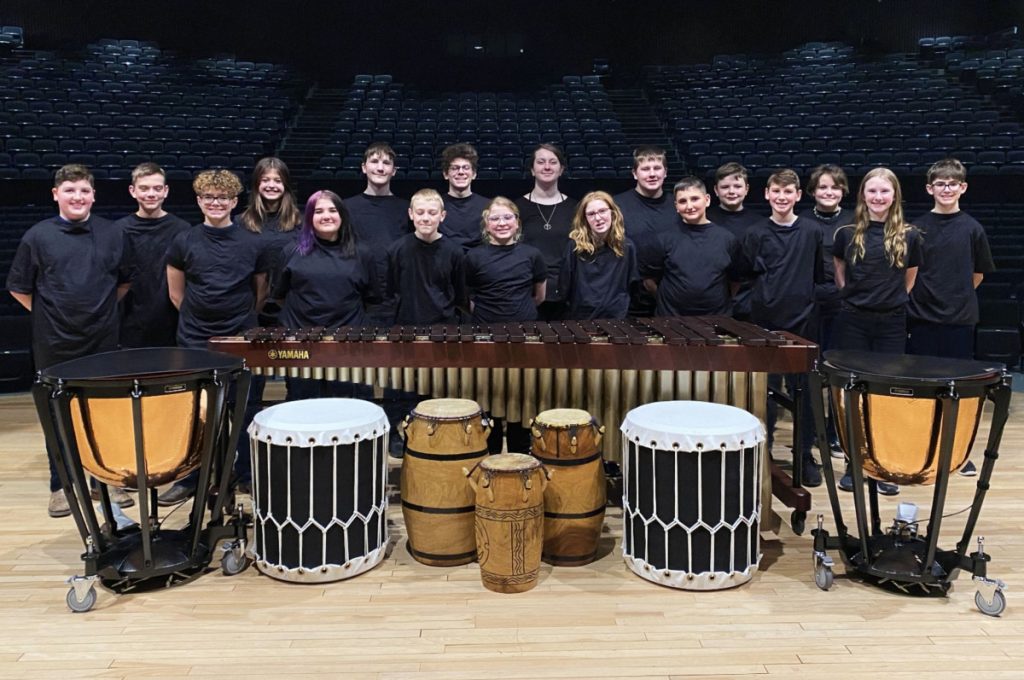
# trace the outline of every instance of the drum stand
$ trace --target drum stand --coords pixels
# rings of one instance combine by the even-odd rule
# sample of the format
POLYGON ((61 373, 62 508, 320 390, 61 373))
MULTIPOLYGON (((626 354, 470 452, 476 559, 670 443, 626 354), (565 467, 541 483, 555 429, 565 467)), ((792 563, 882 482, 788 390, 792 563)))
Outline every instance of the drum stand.
MULTIPOLYGON (((843 520, 831 455, 822 456, 826 483, 836 527, 836 536, 831 536, 823 527, 823 515, 818 515, 817 529, 813 529, 815 584, 826 591, 833 584, 832 561, 826 550, 838 550, 846 567, 881 587, 906 594, 933 596, 946 596, 961 569, 971 573, 977 585, 975 602, 981 613, 997 617, 1005 608, 1004 581, 987 578, 987 565, 991 558, 984 551, 984 537, 977 538, 977 551, 968 553, 979 514, 988 489, 1002 434, 1008 415, 1011 392, 1009 377, 1005 373, 1003 380, 988 389, 985 396, 993 402, 994 410, 983 463, 962 537, 953 551, 937 548, 948 484, 959 405, 955 387, 939 396, 942 418, 939 439, 939 461, 930 513, 925 535, 920 536, 915 507, 911 504, 901 504, 892 526, 883 531, 879 515, 877 485, 874 479, 868 479, 868 501, 865 505, 862 454, 856 445, 847 452, 854 489, 853 493, 858 536, 851 534, 843 520)), ((826 383, 825 376, 817 366, 810 376, 813 411, 820 450, 829 451, 822 390, 826 383)), ((843 389, 846 441, 855 442, 854 398, 866 389, 852 380, 843 389)))
POLYGON ((37 382, 32 390, 49 451, 52 457, 72 514, 85 545, 85 576, 71 576, 66 601, 72 612, 90 611, 96 601, 95 581, 117 593, 165 587, 183 583, 204 572, 212 560, 213 547, 226 538, 221 568, 228 576, 242 572, 252 560, 245 555, 245 542, 251 517, 236 507, 232 518, 226 519, 233 457, 243 420, 250 380, 249 370, 236 375, 214 372, 203 378, 199 389, 207 393, 207 411, 199 454, 199 476, 188 524, 181 530, 162 529, 157 502, 157 488, 149 482, 143 440, 142 397, 153 388, 162 388, 169 380, 165 378, 106 381, 104 388, 130 390, 141 524, 134 523, 111 503, 106 485, 100 485, 100 505, 104 522, 101 526, 90 496, 90 490, 73 429, 72 401, 79 392, 74 386, 59 384, 52 386, 37 382), (231 381, 235 383, 236 397, 232 412, 228 413, 226 399, 231 381), (205 528, 201 525, 209 505, 210 516, 205 528))
MULTIPOLYGON (((794 379, 795 385, 789 394, 768 386, 768 400, 789 411, 792 417, 792 460, 791 475, 787 475, 783 468, 774 461, 771 450, 766 446, 765 464, 770 465, 772 495, 777 498, 787 507, 792 508, 790 519, 793 532, 797 535, 802 535, 805 529, 807 513, 811 508, 811 494, 802 486, 803 472, 803 434, 801 424, 806 417, 811 417, 805 411, 803 394, 806 387, 800 386, 798 380, 794 379)), ((785 375, 782 376, 783 385, 785 389, 785 375)))

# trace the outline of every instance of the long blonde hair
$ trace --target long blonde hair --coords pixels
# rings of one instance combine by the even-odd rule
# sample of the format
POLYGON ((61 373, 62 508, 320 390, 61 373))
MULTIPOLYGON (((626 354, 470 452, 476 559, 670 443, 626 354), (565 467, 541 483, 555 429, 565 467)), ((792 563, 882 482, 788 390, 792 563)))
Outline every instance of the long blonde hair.
POLYGON ((605 243, 618 257, 622 257, 624 253, 625 230, 623 217, 621 211, 609 194, 603 191, 592 191, 584 196, 578 205, 572 223, 572 228, 568 237, 575 242, 574 254, 592 256, 597 249, 586 217, 587 206, 591 201, 600 200, 607 204, 611 212, 611 225, 605 243))
POLYGON ((914 227, 904 220, 901 186, 895 174, 887 168, 879 167, 871 170, 865 175, 859 186, 854 217, 854 231, 851 244, 853 250, 851 264, 865 257, 865 237, 870 221, 870 216, 864 196, 864 189, 867 182, 874 178, 880 178, 890 183, 893 188, 893 202, 889 209, 884 226, 883 243, 886 256, 891 266, 898 268, 905 267, 907 256, 907 232, 914 227))

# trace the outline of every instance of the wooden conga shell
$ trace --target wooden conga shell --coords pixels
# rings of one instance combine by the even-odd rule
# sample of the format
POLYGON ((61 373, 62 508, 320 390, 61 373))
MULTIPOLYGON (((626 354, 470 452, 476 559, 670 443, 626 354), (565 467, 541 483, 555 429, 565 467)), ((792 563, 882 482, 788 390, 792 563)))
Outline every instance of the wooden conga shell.
POLYGON ((480 462, 479 469, 469 474, 469 485, 476 490, 475 524, 477 553, 483 585, 490 590, 503 593, 515 593, 530 590, 537 584, 542 548, 544 494, 547 478, 540 461, 526 454, 510 453, 491 456, 480 462))
POLYGON ((401 494, 403 515, 408 537, 407 548, 416 561, 433 566, 452 566, 471 562, 476 556, 474 520, 475 496, 465 481, 463 467, 472 467, 487 455, 487 436, 490 428, 484 419, 480 407, 474 401, 459 399, 431 399, 419 403, 403 424, 406 438, 406 450, 401 469, 401 494))
POLYGON ((606 502, 606 484, 600 447, 604 428, 598 426, 588 412, 577 409, 554 409, 540 413, 532 424, 532 453, 553 472, 545 494, 545 512, 543 558, 547 563, 570 566, 586 564, 594 560, 603 525, 606 502))

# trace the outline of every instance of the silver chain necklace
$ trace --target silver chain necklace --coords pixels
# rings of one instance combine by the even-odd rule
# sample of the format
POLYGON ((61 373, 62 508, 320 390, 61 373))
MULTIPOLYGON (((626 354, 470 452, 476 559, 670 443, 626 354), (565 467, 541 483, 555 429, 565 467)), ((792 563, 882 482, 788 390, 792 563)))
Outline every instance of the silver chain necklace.
POLYGON ((540 203, 533 201, 532 194, 532 190, 530 193, 530 201, 535 203, 537 211, 543 222, 543 230, 551 230, 552 226, 551 222, 553 219, 561 200, 554 204, 553 205, 551 215, 546 218, 540 207, 540 203))

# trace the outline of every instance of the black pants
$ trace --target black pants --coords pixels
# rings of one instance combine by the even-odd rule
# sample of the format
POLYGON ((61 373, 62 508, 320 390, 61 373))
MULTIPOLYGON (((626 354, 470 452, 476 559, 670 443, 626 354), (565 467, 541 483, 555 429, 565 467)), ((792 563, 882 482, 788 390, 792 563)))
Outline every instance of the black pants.
POLYGON ((835 344, 837 349, 897 354, 905 354, 907 333, 906 314, 903 308, 882 312, 875 312, 857 309, 845 304, 841 309, 837 319, 835 344))

